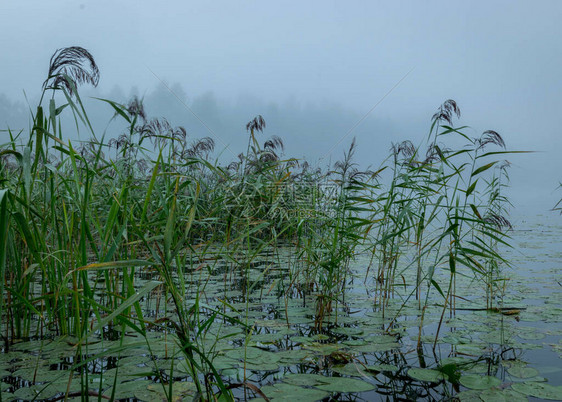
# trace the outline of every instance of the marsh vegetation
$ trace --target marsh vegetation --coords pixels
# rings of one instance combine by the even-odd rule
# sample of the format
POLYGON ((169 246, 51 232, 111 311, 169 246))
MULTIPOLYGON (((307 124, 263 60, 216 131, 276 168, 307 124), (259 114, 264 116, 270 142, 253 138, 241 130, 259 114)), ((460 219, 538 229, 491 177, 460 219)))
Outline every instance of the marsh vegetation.
MULTIPOLYGON (((454 100, 448 100, 433 114, 424 143, 402 142, 391 146, 388 158, 374 169, 362 169, 354 162, 355 140, 339 161, 323 169, 284 155, 283 139, 267 136, 266 120, 258 115, 245 126, 246 151, 227 164, 215 156, 214 138, 189 139, 185 129, 148 115, 139 98, 124 104, 101 98, 125 130, 113 137, 93 131, 77 88, 84 83, 96 85, 100 74, 92 56, 83 48, 60 49, 53 56, 38 106, 32 111, 32 127, 27 133, 8 130, 0 151, 0 247, 2 366, 1 398, 9 400, 111 399, 168 400, 296 399, 300 400, 447 399, 455 397, 554 398, 562 392, 519 358, 526 345, 514 340, 515 326, 528 312, 520 300, 507 295, 515 277, 509 255, 514 231, 508 218, 509 200, 506 196, 510 154, 501 135, 492 129, 472 138, 467 127, 457 125, 461 110, 454 100), (62 130, 62 119, 74 120, 89 141, 72 141, 62 130)), ((530 328, 523 339, 539 339, 540 333, 530 328)))

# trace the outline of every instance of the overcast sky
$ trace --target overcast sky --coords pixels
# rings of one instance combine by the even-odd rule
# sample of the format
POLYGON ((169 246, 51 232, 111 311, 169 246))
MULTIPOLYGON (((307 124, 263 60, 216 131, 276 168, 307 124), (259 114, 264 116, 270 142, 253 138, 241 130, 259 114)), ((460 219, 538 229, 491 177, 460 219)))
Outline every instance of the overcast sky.
MULTIPOLYGON (((549 208, 562 194, 554 190, 562 178, 562 144, 559 121, 562 111, 562 1, 319 1, 207 1, 51 1, 1 0, 2 22, 0 92, 12 99, 23 100, 23 90, 31 97, 38 95, 50 58, 55 49, 75 44, 87 48, 94 56, 101 70, 100 92, 108 93, 119 86, 127 93, 134 86, 142 96, 158 87, 160 79, 183 88, 187 104, 210 95, 220 112, 243 102, 248 110, 261 108, 250 113, 264 115, 270 133, 282 135, 289 150, 314 159, 326 154, 387 92, 392 91, 333 152, 336 158, 355 134, 360 147, 358 158, 363 164, 379 164, 372 159, 374 147, 388 149, 391 142, 409 138, 418 143, 427 132, 433 112, 445 99, 456 99, 464 115, 459 124, 471 125, 471 136, 491 128, 503 135, 509 148, 541 151, 531 156, 511 157, 515 204, 549 208), (269 119, 266 112, 289 106, 305 115, 313 109, 305 132, 281 133, 287 126, 269 119), (347 118, 336 128, 320 120, 334 114, 334 109, 347 118), (306 135, 323 140, 311 144, 306 135)), ((246 122, 251 116, 239 116, 246 122)))

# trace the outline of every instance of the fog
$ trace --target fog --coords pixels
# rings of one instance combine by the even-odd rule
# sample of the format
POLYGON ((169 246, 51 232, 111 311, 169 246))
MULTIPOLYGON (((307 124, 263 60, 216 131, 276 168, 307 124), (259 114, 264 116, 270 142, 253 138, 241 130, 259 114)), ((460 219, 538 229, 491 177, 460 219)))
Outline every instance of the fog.
MULTIPOLYGON (((97 133, 118 136, 118 125, 106 125, 112 114, 108 106, 89 97, 106 97, 123 103, 134 94, 144 98, 149 116, 165 117, 174 125, 184 125, 191 138, 210 136, 216 140, 216 156, 232 160, 247 142, 245 123, 260 113, 268 123, 263 138, 276 134, 285 141, 286 154, 322 165, 338 159, 355 136, 359 145, 357 160, 362 166, 379 166, 393 142, 409 139, 418 144, 427 136, 433 113, 447 99, 455 99, 463 112, 458 125, 468 125, 467 134, 475 136, 490 128, 502 134, 509 149, 537 151, 532 154, 511 156, 512 201, 517 209, 530 208, 546 213, 562 195, 556 188, 562 177, 562 143, 558 121, 562 111, 562 23, 562 1, 482 1, 460 2, 445 1, 257 2, 170 2, 127 1, 115 2, 95 1, 2 2, 3 39, 0 43, 0 128, 28 129, 30 108, 34 108, 47 73, 49 58, 57 48, 76 45, 91 51, 102 73, 99 88, 80 88, 97 133)), ((78 139, 70 121, 64 135, 78 139)), ((6 132, 0 132, 0 139, 8 138, 6 132)))

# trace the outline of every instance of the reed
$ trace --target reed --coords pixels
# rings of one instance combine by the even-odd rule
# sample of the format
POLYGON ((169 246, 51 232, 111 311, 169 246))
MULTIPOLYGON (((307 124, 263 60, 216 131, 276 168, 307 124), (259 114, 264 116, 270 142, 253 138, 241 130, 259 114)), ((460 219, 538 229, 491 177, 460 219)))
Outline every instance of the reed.
MULTIPOLYGON (((371 255, 365 283, 372 283, 373 307, 385 316, 399 312, 387 310, 392 300, 416 298, 422 321, 432 291, 442 297, 440 327, 447 310, 453 316, 457 294, 455 278, 459 274, 472 276, 487 289, 487 308, 495 307, 507 282, 502 267, 510 266, 500 253, 500 246, 509 246, 506 188, 508 165, 496 159, 509 153, 500 135, 491 130, 474 139, 465 134, 466 127, 454 127, 453 120, 461 114, 456 102, 448 99, 433 116, 428 140, 416 147, 409 140, 393 146, 388 157, 376 172, 361 169, 354 161, 355 139, 340 160, 327 170, 311 168, 306 162, 285 157, 282 138, 258 139, 266 130, 265 118, 258 116, 247 124, 247 152, 226 166, 213 159, 214 141, 209 138, 189 142, 184 127, 173 127, 164 119, 150 119, 140 100, 134 97, 127 105, 100 98, 127 127, 121 134, 110 140, 95 133, 77 90, 82 83, 97 85, 100 73, 91 54, 84 49, 76 47, 58 50, 53 56, 29 134, 9 132, 9 140, 0 146, 0 274, 1 280, 0 328, 6 351, 16 340, 30 337, 71 336, 77 348, 74 368, 82 373, 82 391, 88 393, 88 363, 115 350, 92 355, 88 351, 92 340, 130 331, 141 337, 150 351, 149 331, 158 330, 175 339, 201 400, 234 399, 232 389, 213 363, 220 354, 217 345, 226 338, 216 329, 223 325, 239 326, 246 333, 245 348, 253 336, 249 307, 257 285, 274 267, 270 263, 257 278, 250 274, 260 255, 267 251, 279 262, 289 264, 289 278, 268 286, 268 293, 276 286, 285 304, 285 322, 292 324, 288 306, 293 298, 315 302, 314 332, 323 333, 328 319, 336 324, 353 276, 350 267, 357 255, 371 255), (205 287, 219 266, 223 271, 224 298, 217 309, 204 301, 205 287), (236 277, 243 277, 241 288, 246 309, 246 320, 231 317, 227 295, 236 277), (76 147, 62 132, 62 118, 71 115, 91 138, 76 147), (155 301, 155 317, 146 317, 141 304, 155 301), (461 139, 466 145, 448 149, 447 141, 458 143, 461 139), (446 280, 439 279, 438 270, 447 271, 446 280), (288 260, 281 256, 285 249, 291 251, 288 260)), ((154 372, 169 400, 174 389, 158 371, 154 372)), ((241 386, 246 390, 255 390, 245 369, 241 386)))

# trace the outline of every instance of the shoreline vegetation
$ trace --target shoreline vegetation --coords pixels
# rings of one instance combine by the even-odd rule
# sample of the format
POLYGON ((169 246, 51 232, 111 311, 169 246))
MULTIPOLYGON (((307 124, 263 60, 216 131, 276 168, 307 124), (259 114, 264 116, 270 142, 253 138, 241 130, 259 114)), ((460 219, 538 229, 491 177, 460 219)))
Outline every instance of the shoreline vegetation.
MULTIPOLYGON (((0 219, 1 333, 3 354, 11 353, 21 340, 35 340, 42 354, 44 342, 55 340, 67 347, 67 363, 59 378, 66 386, 48 401, 73 397, 118 399, 130 380, 119 385, 119 365, 108 367, 105 379, 93 381, 96 362, 128 355, 128 350, 144 350, 145 359, 139 377, 152 381, 163 399, 176 400, 176 395, 193 395, 196 400, 271 399, 288 390, 257 387, 249 373, 261 361, 253 338, 257 326, 250 307, 272 293, 285 308, 275 319, 279 331, 292 329, 294 305, 312 309, 309 335, 322 340, 329 328, 353 329, 343 311, 350 311, 347 302, 354 283, 363 281, 373 314, 380 318, 378 331, 393 343, 401 341, 396 329, 403 315, 418 314, 416 348, 422 360, 426 344, 435 352, 444 323, 461 311, 480 310, 508 317, 518 315, 522 307, 503 305, 510 265, 500 250, 510 247, 509 199, 504 196, 510 164, 504 158, 522 151, 508 151, 501 135, 490 129, 475 139, 466 134, 467 126, 455 126, 462 113, 454 100, 446 100, 433 115, 425 143, 417 145, 407 141, 392 145, 389 156, 377 170, 361 170, 354 161, 355 139, 339 161, 326 170, 311 167, 306 161, 285 157, 283 139, 266 136, 266 121, 259 115, 246 124, 247 150, 226 166, 212 160, 216 142, 209 137, 189 142, 184 127, 173 127, 164 119, 150 119, 138 97, 125 104, 100 98, 128 128, 120 136, 107 140, 93 131, 77 87, 83 84, 97 85, 101 74, 91 54, 80 46, 61 49, 54 53, 30 133, 7 131, 10 140, 0 146, 0 219), (221 348, 241 333, 239 367, 242 373, 235 382, 224 373, 221 348), (91 139, 76 146, 61 131, 62 118, 75 120, 88 129, 91 139), (159 368, 158 352, 177 357, 182 366, 159 368), (434 330, 429 341, 423 330, 427 310, 433 312, 434 330), (480 300, 458 282, 467 278, 484 293, 480 300), (360 255, 365 261, 364 277, 358 278, 351 267, 360 255), (275 264, 286 266, 282 279, 270 280, 275 264), (166 337, 166 350, 156 352, 155 334, 166 337), (184 381, 173 381, 175 370, 185 373, 184 381), (109 348, 99 348, 104 341, 113 342, 109 348), (238 298, 228 297, 236 289, 238 298)), ((460 376, 455 362, 435 370, 420 368, 419 377, 432 375, 431 381, 446 381, 458 392, 460 376)), ((313 380, 314 388, 300 388, 314 397, 363 389, 313 380)), ((325 354, 324 365, 354 362, 352 354, 336 351, 325 354)), ((52 384, 34 380, 29 383, 43 391, 52 384)))

